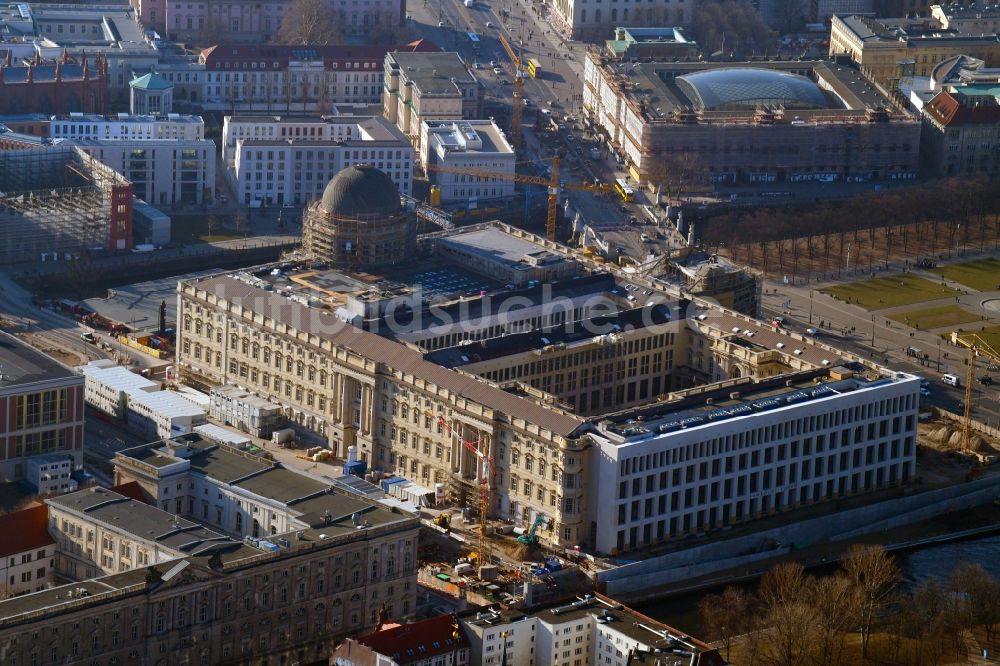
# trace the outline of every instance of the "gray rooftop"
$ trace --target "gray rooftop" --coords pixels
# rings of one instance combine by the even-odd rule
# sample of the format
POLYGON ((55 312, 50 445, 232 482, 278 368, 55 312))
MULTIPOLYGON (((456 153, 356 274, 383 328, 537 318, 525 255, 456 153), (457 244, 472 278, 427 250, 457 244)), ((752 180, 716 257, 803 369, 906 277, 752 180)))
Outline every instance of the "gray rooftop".
POLYGON ((442 237, 437 241, 440 246, 477 255, 491 261, 505 263, 511 265, 523 264, 527 257, 547 257, 552 259, 554 264, 568 261, 561 256, 550 252, 527 240, 508 234, 493 225, 472 231, 463 231, 442 237))
POLYGON ((457 52, 397 52, 390 55, 400 67, 402 80, 410 81, 422 95, 461 96, 461 92, 455 83, 474 84, 478 81, 468 68, 457 52))
MULTIPOLYGON (((75 373, 69 368, 23 342, 17 338, 4 332, 0 332, 0 391, 13 387, 39 382, 74 377, 75 373)), ((79 382, 84 381, 81 376, 79 382)))

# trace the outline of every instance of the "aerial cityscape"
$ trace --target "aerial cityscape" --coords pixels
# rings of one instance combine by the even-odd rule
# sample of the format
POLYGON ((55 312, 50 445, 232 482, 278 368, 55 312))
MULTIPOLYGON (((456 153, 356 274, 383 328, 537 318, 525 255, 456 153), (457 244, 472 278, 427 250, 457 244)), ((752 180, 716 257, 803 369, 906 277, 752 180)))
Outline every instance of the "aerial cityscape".
POLYGON ((1000 61, 1000 5, 877 0, 158 0, 29 2, 0 5, 0 666, 935 666, 1000 664, 1000 61))

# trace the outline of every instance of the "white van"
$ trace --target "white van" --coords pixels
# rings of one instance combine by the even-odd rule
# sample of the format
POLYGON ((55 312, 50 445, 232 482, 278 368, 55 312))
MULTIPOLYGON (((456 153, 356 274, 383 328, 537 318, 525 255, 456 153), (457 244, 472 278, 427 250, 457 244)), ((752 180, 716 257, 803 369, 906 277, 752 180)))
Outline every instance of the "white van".
POLYGON ((942 382, 947 385, 958 387, 961 385, 961 380, 957 375, 951 374, 944 374, 942 377, 942 382))

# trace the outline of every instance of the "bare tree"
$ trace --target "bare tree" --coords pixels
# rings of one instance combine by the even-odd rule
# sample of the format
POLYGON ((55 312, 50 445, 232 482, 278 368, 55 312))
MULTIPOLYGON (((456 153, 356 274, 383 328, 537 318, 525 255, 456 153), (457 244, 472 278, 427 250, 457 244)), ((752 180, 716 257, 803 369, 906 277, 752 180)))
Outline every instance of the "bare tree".
POLYGON ((749 612, 749 600, 745 592, 740 588, 729 586, 721 594, 705 596, 698 604, 699 613, 706 628, 722 645, 725 652, 725 657, 728 662, 734 637, 743 633, 747 627, 749 612))
POLYGON ((846 634, 852 632, 856 624, 860 598, 853 583, 843 575, 821 577, 816 581, 813 591, 812 602, 816 610, 817 617, 815 647, 813 661, 816 666, 840 666, 845 663, 846 634))
POLYGON ((770 628, 763 638, 762 650, 766 663, 776 666, 797 666, 804 662, 811 650, 811 644, 817 617, 816 609, 811 605, 813 580, 805 574, 804 569, 799 563, 782 563, 768 571, 762 579, 758 591, 761 602, 764 624, 770 628))
POLYGON ((862 655, 867 658, 873 623, 878 613, 888 602, 901 577, 899 569, 892 557, 888 555, 882 546, 854 545, 849 549, 846 557, 842 563, 842 570, 858 591, 860 596, 859 610, 861 621, 860 625, 862 636, 862 655))
POLYGON ((293 0, 285 12, 278 30, 276 43, 305 46, 324 46, 343 42, 343 33, 336 15, 323 0, 293 0))

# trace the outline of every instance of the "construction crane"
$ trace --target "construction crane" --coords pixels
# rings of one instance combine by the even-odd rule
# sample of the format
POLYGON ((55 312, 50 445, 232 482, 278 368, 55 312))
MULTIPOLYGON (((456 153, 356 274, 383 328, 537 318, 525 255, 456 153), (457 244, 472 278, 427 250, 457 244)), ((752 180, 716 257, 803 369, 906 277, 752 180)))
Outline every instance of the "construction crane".
POLYGON ((520 42, 516 53, 504 35, 500 33, 499 40, 514 67, 513 100, 511 123, 511 145, 516 149, 520 147, 521 120, 523 108, 523 86, 524 82, 522 60, 520 56, 520 42))
POLYGON ((556 156, 551 158, 551 176, 547 178, 519 174, 501 173, 478 169, 459 167, 449 167, 429 164, 426 168, 428 172, 432 171, 464 175, 496 180, 511 180, 517 183, 535 184, 546 187, 548 192, 547 209, 546 234, 548 240, 555 241, 555 236, 559 193, 561 189, 597 192, 608 192, 612 189, 610 185, 603 183, 559 183, 559 172, 560 158, 556 156))
POLYGON ((466 440, 445 420, 443 416, 437 415, 430 411, 425 411, 425 415, 431 418, 436 418, 438 424, 447 430, 450 435, 458 438, 464 447, 472 452, 478 458, 480 470, 480 487, 481 485, 479 528, 479 558, 480 564, 489 564, 489 545, 487 537, 487 516, 489 509, 489 490, 490 480, 495 474, 495 467, 493 458, 484 451, 481 435, 476 442, 466 440))
POLYGON ((952 336, 954 341, 968 349, 967 368, 963 422, 963 434, 962 443, 963 451, 971 451, 971 417, 973 401, 973 386, 975 379, 975 357, 982 355, 1000 364, 1000 353, 993 349, 986 340, 974 333, 955 334, 952 336))

